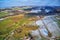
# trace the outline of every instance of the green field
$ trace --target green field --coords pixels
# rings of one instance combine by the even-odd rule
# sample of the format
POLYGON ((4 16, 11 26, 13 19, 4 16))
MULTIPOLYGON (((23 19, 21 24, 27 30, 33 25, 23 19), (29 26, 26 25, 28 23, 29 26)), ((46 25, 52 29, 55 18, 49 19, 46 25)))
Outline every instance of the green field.
POLYGON ((9 13, 7 12, 0 12, 0 18, 7 16, 9 13))
MULTIPOLYGON (((12 17, 8 17, 7 19, 0 21, 0 40, 4 40, 3 39, 7 37, 5 36, 8 36, 11 32, 12 31, 14 30, 25 24, 27 24, 32 21, 28 21, 28 17, 24 17, 22 18, 18 16, 10 16, 12 17)), ((25 31, 26 28, 25 29, 23 26, 24 30, 25 31)), ((28 30, 27 28, 26 32, 28 30)), ((24 35, 25 32, 23 32, 24 35)), ((19 38, 18 35, 17 37, 19 38)), ((35 27, 35 29, 36 29, 36 28, 35 27)), ((21 33, 21 34, 22 34, 23 33, 21 33)), ((22 27, 21 27, 21 28, 22 28, 22 27)))

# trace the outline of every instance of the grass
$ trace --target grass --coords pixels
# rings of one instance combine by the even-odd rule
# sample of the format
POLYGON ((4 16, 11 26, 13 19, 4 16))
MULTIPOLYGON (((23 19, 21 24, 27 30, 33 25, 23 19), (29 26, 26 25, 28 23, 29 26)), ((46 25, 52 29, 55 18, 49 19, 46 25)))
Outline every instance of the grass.
POLYGON ((8 15, 8 13, 6 12, 0 12, 0 18, 8 15))
MULTIPOLYGON (((28 18, 27 17, 22 17, 21 15, 17 15, 17 16, 11 16, 11 17, 9 17, 7 19, 0 21, 0 39, 3 40, 6 36, 9 35, 10 32, 11 32, 12 30, 14 30, 20 27, 21 26, 25 23, 27 24, 32 21, 28 21, 28 18)), ((26 29, 26 31, 28 31, 28 28, 25 28, 23 27, 23 29, 26 29)), ((17 35, 18 37, 20 34, 16 34, 15 36, 17 35)), ((25 32, 23 31, 23 36, 25 32)), ((22 27, 21 28, 22 28, 22 27)), ((22 34, 22 33, 21 33, 22 34)), ((16 37, 17 38, 17 37, 16 37)))
POLYGON ((60 29, 60 20, 57 20, 57 22, 60 29))

